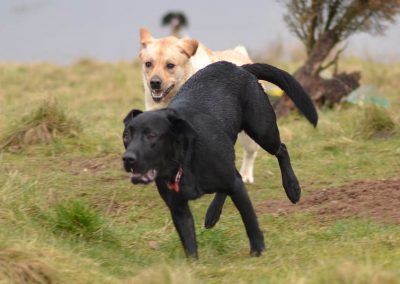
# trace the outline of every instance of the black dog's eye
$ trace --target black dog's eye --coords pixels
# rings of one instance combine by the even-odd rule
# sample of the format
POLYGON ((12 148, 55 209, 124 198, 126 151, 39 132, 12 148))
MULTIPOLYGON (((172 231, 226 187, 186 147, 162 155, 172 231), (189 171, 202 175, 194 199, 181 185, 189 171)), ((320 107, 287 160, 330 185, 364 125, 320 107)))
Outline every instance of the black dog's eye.
POLYGON ((152 62, 148 61, 146 63, 145 61, 145 65, 148 69, 149 68, 152 66, 152 62))
POLYGON ((147 139, 152 140, 156 138, 158 136, 154 133, 147 133, 146 136, 147 139))
POLYGON ((166 65, 167 69, 173 69, 175 66, 175 64, 171 63, 169 63, 166 65))
POLYGON ((129 140, 128 135, 128 131, 124 130, 123 135, 123 142, 125 146, 127 145, 129 140))

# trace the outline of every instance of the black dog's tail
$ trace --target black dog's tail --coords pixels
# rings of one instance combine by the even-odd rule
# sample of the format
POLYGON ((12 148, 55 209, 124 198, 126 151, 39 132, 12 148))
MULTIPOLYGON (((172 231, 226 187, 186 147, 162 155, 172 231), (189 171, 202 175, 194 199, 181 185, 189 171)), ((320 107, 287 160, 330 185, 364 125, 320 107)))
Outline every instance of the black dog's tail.
POLYGON ((253 64, 247 64, 242 66, 245 70, 251 73, 256 76, 260 80, 264 80, 272 83, 276 85, 282 89, 289 96, 296 106, 305 116, 309 122, 316 126, 318 121, 318 115, 315 107, 312 101, 309 96, 300 84, 295 78, 285 71, 273 66, 266 64, 257 63, 253 64))

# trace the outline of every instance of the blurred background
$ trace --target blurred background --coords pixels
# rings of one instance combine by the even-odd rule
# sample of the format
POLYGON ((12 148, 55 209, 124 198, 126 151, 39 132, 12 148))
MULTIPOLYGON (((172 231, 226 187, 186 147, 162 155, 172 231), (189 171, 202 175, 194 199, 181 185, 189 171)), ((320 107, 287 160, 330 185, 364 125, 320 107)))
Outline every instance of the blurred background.
MULTIPOLYGON (((283 19, 286 7, 278 1, 273 0, 259 1, 252 0, 244 1, 213 1, 207 0, 197 1, 169 0, 137 1, 123 0, 115 1, 97 0, 75 1, 47 0, 1 0, 0 5, 0 61, 50 61, 62 64, 66 64, 79 58, 94 58, 106 61, 128 60, 136 58, 139 49, 138 38, 138 29, 142 26, 148 27, 155 37, 167 36, 171 30, 161 26, 161 18, 168 11, 179 10, 185 14, 190 25, 183 30, 182 34, 198 39, 211 49, 225 49, 240 44, 248 48, 253 57, 264 58, 269 48, 279 46, 283 57, 293 54, 293 50, 301 49, 300 41, 289 30, 283 19)), ((375 60, 390 61, 400 59, 400 22, 388 25, 384 36, 380 36, 358 33, 350 38, 346 53, 371 58, 375 60)))

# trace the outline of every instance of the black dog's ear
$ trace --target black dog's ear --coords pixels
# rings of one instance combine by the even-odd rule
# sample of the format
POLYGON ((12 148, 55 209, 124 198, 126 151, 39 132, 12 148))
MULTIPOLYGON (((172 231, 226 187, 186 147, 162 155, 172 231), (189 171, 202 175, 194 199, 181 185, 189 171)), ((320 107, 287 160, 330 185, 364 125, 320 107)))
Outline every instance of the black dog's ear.
POLYGON ((197 134, 195 130, 189 122, 184 119, 180 118, 177 114, 172 113, 170 114, 169 114, 168 118, 172 125, 172 129, 175 134, 186 138, 185 140, 190 143, 191 141, 197 137, 197 134))
POLYGON ((142 113, 144 113, 140 110, 134 109, 130 111, 126 116, 123 121, 123 122, 125 125, 126 126, 133 118, 142 113))
POLYGON ((172 125, 172 130, 177 138, 177 143, 179 143, 180 147, 178 147, 182 156, 180 156, 180 161, 183 173, 182 177, 181 186, 181 192, 184 197, 188 199, 194 199, 199 196, 199 194, 196 189, 196 182, 194 170, 192 166, 195 155, 195 147, 194 143, 198 136, 197 132, 189 122, 175 114, 176 113, 171 113, 168 117, 172 125))

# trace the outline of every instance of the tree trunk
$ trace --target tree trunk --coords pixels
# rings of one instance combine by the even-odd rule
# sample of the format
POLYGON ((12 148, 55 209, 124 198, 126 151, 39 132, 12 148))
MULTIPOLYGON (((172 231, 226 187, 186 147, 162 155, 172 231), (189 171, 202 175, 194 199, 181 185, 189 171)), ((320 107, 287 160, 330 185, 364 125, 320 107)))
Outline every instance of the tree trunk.
MULTIPOLYGON (((294 76, 308 93, 316 105, 319 106, 326 105, 331 106, 336 103, 340 102, 340 100, 354 90, 359 87, 359 83, 361 76, 359 72, 347 73, 342 73, 334 75, 331 79, 325 79, 319 76, 322 66, 322 65, 332 50, 339 41, 339 39, 333 31, 328 31, 317 41, 314 47, 311 51, 304 65, 299 68, 294 74, 294 76)), ((285 115, 294 109, 294 104, 285 94, 274 106, 276 112, 278 117, 285 115)))

